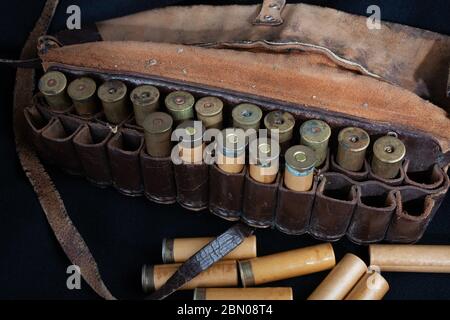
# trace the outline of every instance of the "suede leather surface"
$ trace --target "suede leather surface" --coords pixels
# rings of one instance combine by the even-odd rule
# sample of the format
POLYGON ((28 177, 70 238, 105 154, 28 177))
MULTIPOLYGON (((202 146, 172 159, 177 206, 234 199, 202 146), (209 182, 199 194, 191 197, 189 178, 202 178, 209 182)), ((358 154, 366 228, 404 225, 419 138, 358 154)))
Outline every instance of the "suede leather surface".
MULTIPOLYGON (((128 40, 183 44, 208 43, 226 43, 230 46, 242 46, 242 42, 267 40, 274 42, 299 43, 302 50, 322 51, 336 61, 347 60, 347 65, 357 64, 369 72, 427 98, 444 107, 450 107, 450 102, 446 97, 447 68, 450 61, 450 37, 419 29, 392 23, 383 22, 380 29, 368 29, 366 17, 353 15, 332 9, 304 4, 287 4, 281 15, 285 23, 278 26, 256 26, 252 23, 260 11, 260 6, 208 6, 174 7, 143 12, 98 23, 97 27, 102 38, 107 41, 128 40)), ((267 51, 276 50, 276 46, 266 47, 267 51)))

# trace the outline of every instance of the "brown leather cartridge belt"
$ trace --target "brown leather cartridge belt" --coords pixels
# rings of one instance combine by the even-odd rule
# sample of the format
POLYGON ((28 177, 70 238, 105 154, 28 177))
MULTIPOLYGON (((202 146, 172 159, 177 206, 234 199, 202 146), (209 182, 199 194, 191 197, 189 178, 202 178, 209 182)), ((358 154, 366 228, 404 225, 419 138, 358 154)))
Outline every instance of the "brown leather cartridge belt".
POLYGON ((132 117, 112 126, 101 112, 89 117, 78 117, 71 107, 62 113, 49 110, 39 93, 33 96, 35 82, 33 70, 18 69, 15 92, 14 123, 19 158, 39 198, 50 224, 68 257, 84 270, 83 277, 104 298, 113 298, 102 281, 94 260, 82 238, 68 217, 63 203, 36 154, 44 161, 59 166, 72 174, 81 174, 100 187, 112 185, 122 193, 132 196, 146 195, 150 200, 162 203, 178 202, 190 210, 210 209, 213 213, 230 220, 240 219, 255 227, 276 227, 285 233, 300 234, 308 232, 318 239, 337 240, 345 235, 357 243, 370 243, 385 240, 410 244, 420 239, 449 188, 447 171, 450 160, 450 120, 445 110, 450 105, 446 89, 450 43, 449 37, 408 27, 384 23, 381 30, 368 30, 364 18, 310 5, 285 5, 283 1, 264 1, 263 6, 179 7, 156 10, 98 23, 95 30, 84 30, 85 43, 75 43, 73 33, 64 32, 54 37, 44 36, 58 1, 48 0, 43 12, 22 53, 22 67, 35 66, 37 46, 44 70, 61 70, 69 79, 87 75, 99 83, 112 79, 121 80, 130 88, 143 84, 154 85, 164 95, 176 90, 188 91, 197 99, 206 96, 219 97, 224 103, 224 114, 229 116, 232 107, 240 103, 256 104, 265 112, 276 110, 291 112, 298 123, 312 118, 326 121, 332 129, 332 141, 342 127, 359 127, 376 137, 393 131, 409 150, 399 176, 393 180, 376 177, 367 162, 362 171, 355 173, 340 167, 335 160, 336 146, 332 145, 325 163, 309 192, 296 192, 285 188, 281 176, 272 184, 256 183, 245 171, 239 174, 227 174, 213 165, 172 165, 170 158, 153 158, 144 151, 143 132, 132 117), (215 22, 219 17, 226 17, 218 30, 215 22), (234 190, 232 201, 225 200, 229 190, 234 190), (421 65, 425 56, 429 64, 426 69, 421 65))

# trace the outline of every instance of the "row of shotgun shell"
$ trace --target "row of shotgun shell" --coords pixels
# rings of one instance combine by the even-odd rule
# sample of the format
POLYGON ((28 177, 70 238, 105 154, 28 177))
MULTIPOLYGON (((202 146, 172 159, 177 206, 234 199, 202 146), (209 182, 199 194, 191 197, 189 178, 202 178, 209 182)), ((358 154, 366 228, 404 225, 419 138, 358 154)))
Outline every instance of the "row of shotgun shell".
MULTIPOLYGON (((154 157, 169 157, 173 149, 171 139, 173 127, 184 130, 187 134, 180 145, 180 154, 183 161, 190 163, 202 163, 205 144, 195 127, 194 116, 203 123, 202 131, 212 128, 222 129, 223 117, 223 102, 215 97, 204 97, 196 101, 192 94, 182 91, 176 91, 166 95, 165 104, 168 113, 159 111, 160 92, 155 86, 142 85, 135 88, 128 97, 126 84, 118 80, 110 80, 103 83, 98 89, 95 80, 85 77, 77 78, 68 85, 64 74, 57 71, 49 71, 40 79, 39 88, 51 109, 58 111, 66 110, 73 105, 77 113, 82 116, 92 115, 99 111, 98 98, 108 122, 118 124, 128 119, 131 113, 128 101, 132 103, 136 124, 144 128, 147 153, 154 157)), ((288 112, 272 111, 263 118, 263 111, 254 104, 244 103, 236 106, 232 111, 233 128, 224 129, 217 154, 217 165, 227 173, 239 173, 244 169, 247 146, 247 138, 237 133, 237 129, 260 129, 262 119, 268 131, 278 130, 279 143, 275 146, 272 139, 262 138, 252 140, 258 155, 264 155, 264 159, 257 159, 250 167, 249 173, 252 178, 261 183, 271 183, 275 181, 279 170, 279 154, 285 151, 284 157, 285 161, 284 182, 287 188, 296 191, 307 191, 312 188, 314 169, 321 167, 327 156, 331 134, 331 127, 323 120, 307 120, 300 126, 300 144, 287 148, 291 143, 295 121, 294 116, 288 112)), ((365 130, 355 127, 348 127, 341 130, 338 135, 338 149, 335 158, 338 165, 347 171, 358 172, 363 168, 367 150, 370 144, 370 136, 365 130)), ((376 140, 373 146, 373 155, 371 163, 373 173, 384 179, 392 179, 397 177, 407 149, 400 139, 390 134, 376 140)))
MULTIPOLYGON (((292 287, 254 287, 277 281, 283 280, 332 269, 327 276, 307 299, 312 300, 381 300, 389 290, 389 284, 381 275, 379 271, 391 271, 414 272, 423 266, 422 272, 436 272, 434 265, 437 256, 441 255, 439 263, 445 262, 447 271, 450 265, 446 260, 449 256, 449 247, 430 246, 425 248, 417 246, 370 245, 370 265, 378 265, 378 271, 373 267, 367 267, 366 263, 353 254, 347 254, 337 263, 332 245, 328 243, 257 257, 256 236, 251 236, 219 262, 203 272, 183 286, 181 290, 194 290, 194 300, 293 300, 292 287), (415 258, 417 254, 421 255, 420 266, 415 258), (244 288, 239 288, 240 282, 244 288)), ((163 265, 143 265, 141 279, 144 292, 149 293, 161 288, 183 263, 214 238, 178 238, 174 239, 164 239, 162 249, 163 265)))

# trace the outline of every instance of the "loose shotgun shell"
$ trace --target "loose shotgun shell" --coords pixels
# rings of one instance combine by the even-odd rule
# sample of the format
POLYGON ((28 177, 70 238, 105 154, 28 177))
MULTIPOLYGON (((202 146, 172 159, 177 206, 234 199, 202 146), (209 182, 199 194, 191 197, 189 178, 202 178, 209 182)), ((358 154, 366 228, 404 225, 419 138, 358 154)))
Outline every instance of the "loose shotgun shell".
POLYGON ((293 300, 293 293, 292 288, 288 287, 273 287, 269 288, 196 288, 194 291, 194 300, 293 300))
MULTIPOLYGON (((186 238, 164 239, 162 245, 162 258, 164 263, 178 263, 187 261, 194 254, 214 239, 215 238, 202 237, 200 238, 186 238)), ((223 260, 237 260, 255 258, 257 255, 256 236, 251 236, 246 238, 240 245, 223 258, 223 260)))
POLYGON ((257 131, 260 127, 260 122, 262 118, 262 113, 261 109, 257 106, 253 104, 244 103, 237 106, 233 109, 232 113, 233 123, 233 127, 240 128, 244 130, 253 129, 257 131))
POLYGON ((145 134, 146 150, 149 155, 155 157, 166 157, 170 156, 171 152, 171 137, 173 121, 170 115, 166 113, 160 112, 155 112, 148 115, 144 121, 143 126, 145 134))
POLYGON ((270 139, 264 138, 260 138, 258 139, 254 139, 250 144, 250 168, 249 173, 252 178, 257 181, 261 183, 269 184, 274 182, 277 176, 279 168, 279 155, 280 151, 279 144, 270 139))
POLYGON ((223 108, 223 102, 219 99, 215 97, 203 97, 195 103, 195 108, 197 115, 198 120, 202 121, 202 122, 206 129, 213 128, 220 129, 222 128, 223 118, 222 112, 223 108))
POLYGON ((293 133, 293 129, 295 125, 295 119, 292 114, 287 112, 277 111, 272 111, 265 116, 264 121, 265 127, 270 131, 271 137, 272 135, 271 130, 278 130, 279 139, 279 143, 282 144, 288 142, 292 139, 293 133))
POLYGON ((140 126, 143 126, 145 118, 150 114, 158 109, 159 105, 160 92, 156 87, 148 85, 137 86, 131 93, 130 96, 133 106, 136 124, 140 126))
POLYGON ((203 159, 203 155, 204 147, 203 137, 205 130, 204 126, 198 121, 188 120, 183 122, 175 129, 179 132, 181 139, 180 143, 178 144, 180 153, 180 157, 185 163, 189 163, 193 164, 197 163, 201 163, 203 159))
MULTIPOLYGON (((200 287, 236 287, 238 284, 238 274, 235 260, 225 260, 215 264, 184 285, 180 290, 188 290, 200 287)), ((144 292, 151 292, 157 290, 166 283, 169 278, 177 271, 181 264, 166 264, 162 265, 143 265, 141 278, 142 286, 144 292)))
POLYGON ((331 129, 328 124, 323 121, 319 120, 308 120, 301 125, 300 130, 301 144, 309 147, 315 151, 317 160, 316 166, 320 167, 326 159, 327 156, 329 139, 331 135, 331 129))
POLYGON ((217 139, 217 164, 219 168, 226 172, 231 173, 241 173, 245 165, 245 157, 246 145, 247 147, 245 132, 241 129, 232 128, 228 128, 221 131, 222 136, 217 139))
POLYGON ((389 290, 389 285, 387 281, 378 273, 374 271, 369 271, 362 277, 351 291, 346 297, 345 300, 382 300, 385 295, 389 290))
POLYGON ((401 165, 406 153, 406 148, 402 141, 397 138, 393 136, 385 136, 376 140, 373 147, 372 170, 377 176, 387 179, 392 179, 397 177, 399 173, 401 165))
POLYGON ((391 244, 381 245, 369 245, 370 264, 379 268, 383 272, 415 272, 438 273, 450 273, 450 245, 395 245, 391 244))
POLYGON ((353 254, 346 254, 343 258, 333 269, 315 290, 308 298, 308 300, 343 300, 366 272, 368 271, 365 262, 353 254))
POLYGON ((102 102, 103 108, 106 118, 110 123, 114 124, 118 124, 127 119, 129 115, 128 107, 126 101, 127 89, 126 85, 122 82, 118 80, 111 80, 107 81, 100 86, 98 90, 98 97, 102 102))
POLYGON ((86 77, 82 77, 74 80, 69 84, 68 89, 68 94, 72 100, 76 111, 79 115, 84 116, 88 116, 94 114, 98 111, 98 108, 95 94, 97 89, 97 86, 94 80, 86 77))
POLYGON ((67 79, 63 73, 56 71, 49 71, 43 75, 39 81, 38 87, 40 91, 44 96, 47 103, 52 110, 57 111, 65 111, 71 106, 71 102, 69 98, 66 93, 67 79))
POLYGON ((348 127, 343 129, 339 132, 338 139, 338 150, 336 158, 337 163, 343 168, 350 171, 357 172, 361 170, 364 164, 365 159, 366 151, 370 143, 370 137, 368 133, 364 130, 359 128, 352 127, 348 127))
POLYGON ((313 183, 314 169, 317 162, 316 154, 310 147, 298 145, 288 149, 285 155, 286 166, 284 173, 284 183, 288 189, 301 192, 310 190, 313 183))
POLYGON ((309 247, 287 251, 275 254, 243 261, 239 261, 239 270, 242 282, 244 287, 257 285, 291 278, 322 271, 335 267, 335 257, 333 248, 331 244, 326 243, 309 247))
POLYGON ((174 120, 177 123, 194 118, 194 113, 193 109, 195 101, 195 99, 192 94, 182 91, 175 91, 166 96, 165 103, 166 107, 174 120))

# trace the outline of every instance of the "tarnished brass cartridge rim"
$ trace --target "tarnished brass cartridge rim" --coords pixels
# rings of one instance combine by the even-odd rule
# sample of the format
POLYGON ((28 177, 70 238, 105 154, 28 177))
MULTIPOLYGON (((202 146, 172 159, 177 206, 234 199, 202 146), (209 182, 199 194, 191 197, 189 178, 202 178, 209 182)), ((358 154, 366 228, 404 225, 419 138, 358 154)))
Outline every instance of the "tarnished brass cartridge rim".
POLYGON ((247 140, 245 136, 244 132, 239 131, 239 129, 231 128, 223 129, 221 139, 218 139, 218 151, 222 153, 226 157, 234 158, 239 156, 246 152, 247 140))
POLYGON ((284 174, 284 183, 287 188, 294 191, 302 192, 309 191, 312 187, 313 183, 314 171, 317 161, 316 152, 312 148, 301 145, 290 147, 285 154, 285 162, 286 164, 284 174))
POLYGON ((372 171, 378 176, 387 179, 392 179, 398 176, 402 162, 406 154, 406 148, 402 141, 397 138, 393 136, 384 136, 375 141, 373 148, 372 171))
POLYGON ((72 100, 81 102, 87 100, 91 98, 95 95, 97 87, 95 82, 93 79, 84 77, 73 80, 68 87, 68 94, 72 100))
POLYGON ((338 136, 339 145, 349 151, 354 152, 358 152, 366 150, 370 143, 370 137, 368 133, 364 130, 359 128, 352 127, 348 127, 341 130, 338 136))
POLYGON ((211 117, 217 115, 221 113, 223 109, 223 103, 219 98, 213 97, 203 97, 197 101, 195 105, 195 109, 198 115, 206 117, 211 117))
POLYGON ((200 126, 195 123, 200 123, 193 120, 187 120, 178 125, 176 129, 182 131, 184 131, 182 135, 180 143, 183 148, 192 148, 197 147, 203 144, 203 137, 205 130, 203 125, 200 126))
POLYGON ((262 118, 262 113, 261 109, 257 106, 253 104, 244 103, 237 106, 233 109, 232 114, 233 122, 235 127, 243 127, 245 130, 249 127, 256 126, 259 124, 262 118))
POLYGON ((328 151, 328 147, 329 139, 331 135, 331 129, 329 125, 323 121, 314 119, 313 120, 309 120, 303 123, 300 128, 300 141, 302 145, 308 146, 312 148, 316 154, 317 160, 316 166, 319 167, 323 164, 326 159, 328 151))
POLYGON ((84 77, 76 79, 69 84, 67 91, 69 96, 72 100, 77 113, 82 116, 91 115, 97 112, 98 108, 95 93, 96 95, 97 86, 94 80, 90 78, 84 77))
POLYGON ((195 99, 193 95, 187 92, 183 91, 175 91, 166 96, 165 100, 165 104, 167 108, 170 112, 175 121, 179 121, 191 119, 193 118, 193 110, 195 99))
POLYGON ((151 265, 143 265, 141 272, 141 283, 143 291, 147 293, 155 290, 154 277, 154 267, 151 265))
POLYGON ((136 87, 132 92, 131 91, 130 98, 133 104, 141 107, 152 106, 156 103, 157 103, 160 97, 160 93, 158 89, 156 87, 149 85, 144 85, 136 87))
POLYGON ((40 78, 38 86, 41 93, 47 96, 55 96, 62 93, 66 88, 67 84, 67 80, 66 76, 62 73, 58 71, 51 71, 46 73, 40 78))
POLYGON ((269 130, 278 130, 279 132, 280 143, 290 140, 292 137, 292 132, 295 125, 295 119, 293 115, 288 112, 276 111, 272 111, 266 115, 264 119, 264 123, 265 127, 269 130))
POLYGON ((254 140, 250 143, 250 157, 251 163, 258 165, 256 166, 267 167, 272 166, 274 163, 278 164, 279 154, 280 156, 280 150, 279 145, 275 144, 271 139, 263 138, 258 139, 254 140))
POLYGON ((100 100, 106 103, 112 103, 120 101, 124 99, 127 93, 127 88, 125 84, 121 81, 117 80, 109 80, 111 81, 107 81, 100 86, 98 90, 98 96, 100 100))
POLYGON ((289 172, 295 176, 305 176, 311 174, 313 171, 317 162, 317 159, 314 151, 309 147, 301 145, 290 147, 285 154, 286 168, 289 172))
POLYGON ((384 163, 390 164, 394 164, 402 161, 406 154, 406 148, 402 141, 395 137, 391 136, 385 136, 376 140, 373 147, 373 153, 375 157, 379 160, 384 163))
POLYGON ((356 172, 361 170, 364 164, 366 151, 370 143, 370 137, 368 133, 364 130, 360 128, 352 127, 348 127, 343 129, 339 132, 338 139, 338 150, 336 158, 337 163, 343 168, 347 170, 356 172))
POLYGON ((166 113, 162 112, 154 112, 149 115, 144 121, 143 127, 145 132, 152 134, 158 134, 166 132, 171 130, 173 124, 173 120, 171 116, 166 113))

